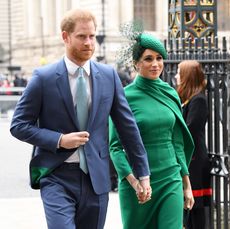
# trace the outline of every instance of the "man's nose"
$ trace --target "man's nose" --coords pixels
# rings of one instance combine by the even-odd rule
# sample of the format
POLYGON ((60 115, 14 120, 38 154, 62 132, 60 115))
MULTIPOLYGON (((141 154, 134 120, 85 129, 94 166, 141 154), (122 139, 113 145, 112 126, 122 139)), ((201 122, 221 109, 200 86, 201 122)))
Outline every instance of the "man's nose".
POLYGON ((84 43, 86 45, 90 44, 92 42, 90 37, 86 37, 84 43))

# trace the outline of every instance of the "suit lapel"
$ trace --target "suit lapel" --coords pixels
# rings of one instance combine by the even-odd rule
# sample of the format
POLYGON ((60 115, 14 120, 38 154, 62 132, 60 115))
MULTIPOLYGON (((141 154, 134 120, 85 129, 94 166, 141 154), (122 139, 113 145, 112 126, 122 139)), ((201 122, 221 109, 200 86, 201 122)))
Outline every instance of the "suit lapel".
POLYGON ((67 70, 65 64, 63 59, 58 66, 56 74, 57 74, 56 85, 57 83, 57 88, 58 88, 66 108, 75 126, 78 128, 76 122, 75 110, 74 107, 73 100, 70 88, 68 76, 67 70))
POLYGON ((96 65, 94 62, 91 62, 91 72, 92 90, 92 101, 90 113, 88 124, 88 128, 90 128, 92 126, 98 107, 100 102, 101 90, 101 86, 103 82, 101 82, 100 77, 101 79, 100 74, 96 65))

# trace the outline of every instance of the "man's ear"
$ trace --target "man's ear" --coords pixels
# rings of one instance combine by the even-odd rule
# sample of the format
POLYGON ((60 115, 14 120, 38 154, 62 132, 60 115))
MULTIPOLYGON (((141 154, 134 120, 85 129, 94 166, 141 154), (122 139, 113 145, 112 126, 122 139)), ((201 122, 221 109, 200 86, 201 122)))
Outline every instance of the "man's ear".
POLYGON ((69 42, 68 41, 68 33, 66 31, 62 31, 62 38, 65 43, 69 42))

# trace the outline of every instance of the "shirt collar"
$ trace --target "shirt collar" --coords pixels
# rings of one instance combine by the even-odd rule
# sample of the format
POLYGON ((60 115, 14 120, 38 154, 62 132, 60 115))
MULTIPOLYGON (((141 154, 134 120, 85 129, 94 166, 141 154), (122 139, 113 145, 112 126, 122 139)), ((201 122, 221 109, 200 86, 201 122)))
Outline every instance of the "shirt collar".
MULTIPOLYGON (((64 59, 68 73, 69 75, 73 76, 78 68, 80 67, 73 62, 72 62, 65 54, 64 59)), ((86 72, 89 77, 90 73, 90 61, 88 61, 90 60, 86 61, 86 63, 82 66, 86 72)))

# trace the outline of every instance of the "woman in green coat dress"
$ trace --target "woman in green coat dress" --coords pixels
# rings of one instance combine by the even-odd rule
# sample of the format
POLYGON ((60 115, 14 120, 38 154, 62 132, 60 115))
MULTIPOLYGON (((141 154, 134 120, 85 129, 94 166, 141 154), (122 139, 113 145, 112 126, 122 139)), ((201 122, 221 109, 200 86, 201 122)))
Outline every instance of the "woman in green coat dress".
POLYGON ((136 178, 129 163, 129 159, 125 153, 125 149, 123 149, 113 125, 110 121, 110 150, 111 156, 119 177, 119 194, 123 228, 126 229, 182 229, 183 222, 183 208, 192 208, 194 203, 189 177, 188 168, 193 151, 193 142, 190 134, 182 116, 180 100, 176 91, 166 83, 159 78, 163 70, 164 66, 163 61, 166 57, 166 50, 160 41, 151 35, 144 33, 140 33, 135 39, 132 49, 132 58, 134 63, 134 67, 138 73, 133 83, 132 83, 125 88, 126 97, 133 112, 137 123, 147 152, 151 174, 150 178, 152 191, 151 199, 145 203, 137 201, 136 192, 140 187, 139 182, 136 178))

